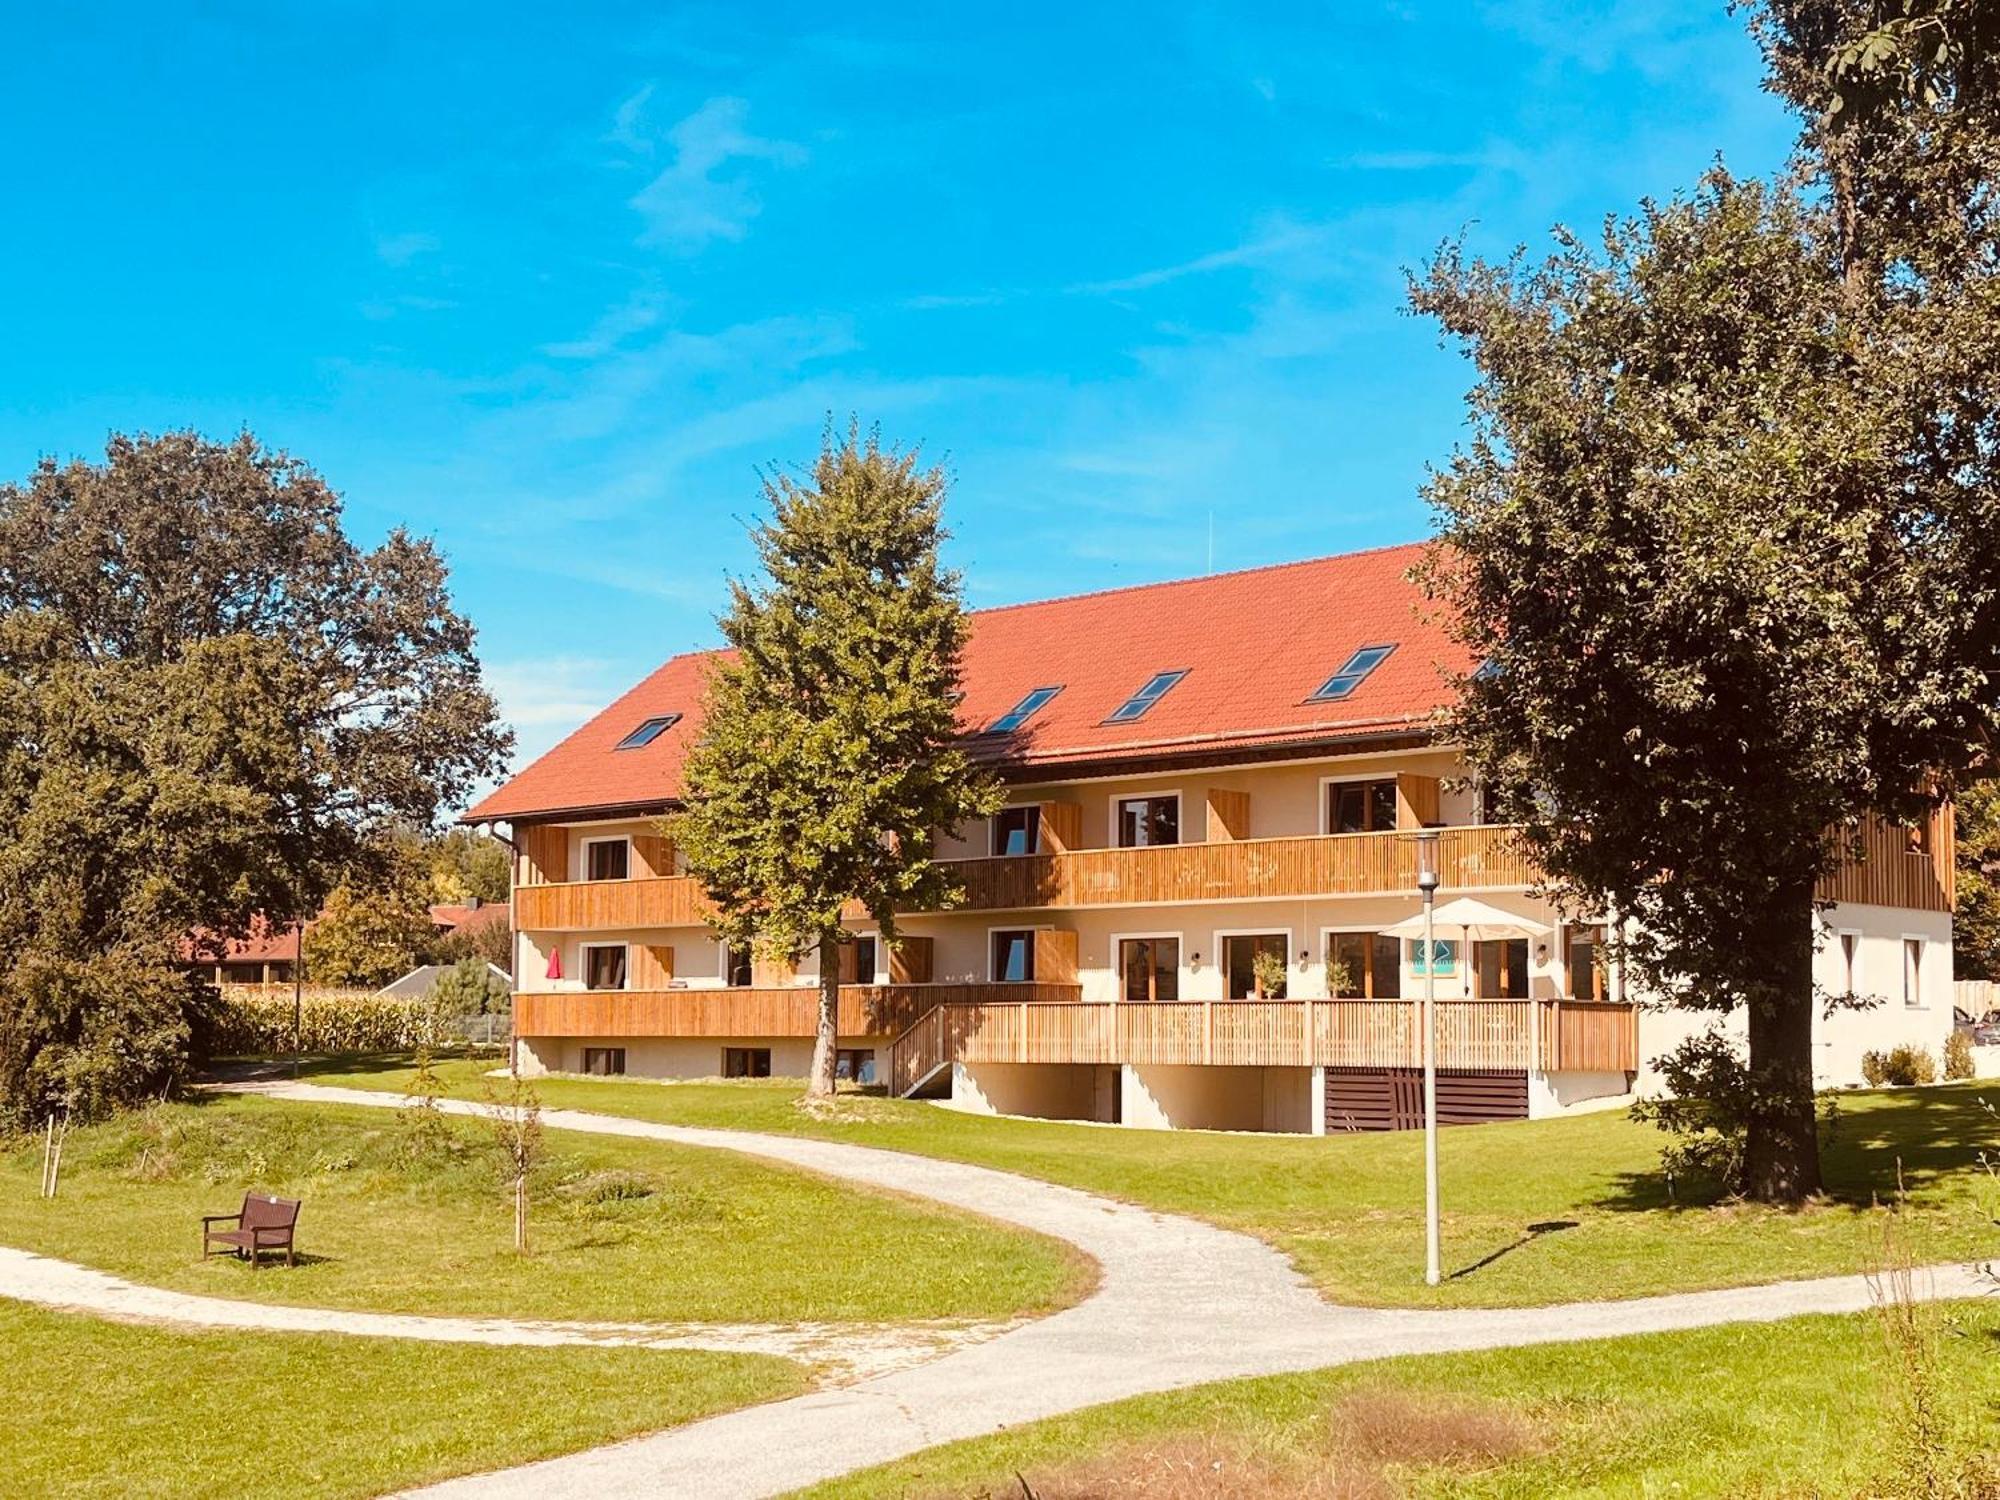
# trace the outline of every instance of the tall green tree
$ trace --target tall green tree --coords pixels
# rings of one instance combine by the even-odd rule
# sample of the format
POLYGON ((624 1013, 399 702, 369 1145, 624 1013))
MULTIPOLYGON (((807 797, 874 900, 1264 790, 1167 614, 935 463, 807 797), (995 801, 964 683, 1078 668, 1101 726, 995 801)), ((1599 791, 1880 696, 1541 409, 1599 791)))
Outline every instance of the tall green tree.
POLYGON ((1967 2, 1774 1, 1751 7, 1776 90, 1801 111, 1802 135, 1790 179, 1770 188, 1713 170, 1697 192, 1608 227, 1596 245, 1564 232, 1548 260, 1484 264, 1448 248, 1413 287, 1413 304, 1466 344, 1477 365, 1472 439, 1430 486, 1442 536, 1427 577, 1487 669, 1465 683, 1454 726, 1557 882, 1581 905, 1608 904, 1636 921, 1631 959, 1643 979, 1681 1004, 1746 1014, 1748 1063, 1698 1045, 1677 1060, 1684 1083, 1725 1095, 1744 1126, 1741 1187, 1765 1201, 1796 1201, 1820 1186, 1810 1060, 1814 888, 1866 812, 1916 819, 1991 751, 2000 668, 1999 304, 1995 290, 1993 6, 1967 2))
POLYGON ((1955 806, 1957 870, 1957 896, 1953 924, 1954 977, 1958 979, 2000 981, 2000 780, 1985 780, 1963 789, 1955 806))
POLYGON ((819 1012, 809 1091, 818 1096, 834 1092, 839 959, 849 907, 865 910, 893 943, 898 911, 946 906, 958 893, 934 855, 939 835, 998 806, 998 787, 958 743, 959 668, 967 627, 958 577, 941 563, 945 475, 851 428, 842 439, 829 430, 809 477, 771 475, 763 486, 771 517, 752 533, 765 576, 757 585, 735 580, 721 627, 730 649, 713 668, 702 731, 685 767, 685 808, 672 823, 677 843, 719 910, 714 924, 724 936, 778 956, 819 955, 819 1012))
POLYGON ((225 444, 180 433, 112 439, 103 464, 43 462, 26 481, 0 487, 0 952, 0 1119, 21 1121, 60 1101, 95 1110, 149 1095, 181 1073, 200 1041, 206 992, 174 964, 186 935, 244 936, 258 914, 276 921, 314 912, 336 884, 378 878, 396 859, 394 829, 428 825, 499 767, 508 741, 480 679, 471 626, 450 606, 444 562, 431 544, 400 533, 365 551, 344 535, 339 499, 311 469, 244 436, 225 444))

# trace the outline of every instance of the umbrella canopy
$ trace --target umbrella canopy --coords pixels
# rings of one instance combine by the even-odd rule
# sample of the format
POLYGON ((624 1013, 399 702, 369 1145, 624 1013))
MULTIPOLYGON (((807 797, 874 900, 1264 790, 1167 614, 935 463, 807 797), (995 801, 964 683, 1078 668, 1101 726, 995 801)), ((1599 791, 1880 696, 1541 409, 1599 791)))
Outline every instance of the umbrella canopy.
MULTIPOLYGON (((1472 897, 1458 897, 1438 905, 1432 914, 1435 928, 1457 930, 1469 941, 1479 941, 1547 937, 1551 932, 1550 928, 1472 897)), ((1384 934, 1400 938, 1421 939, 1424 934, 1424 918, 1419 914, 1381 930, 1384 934)))

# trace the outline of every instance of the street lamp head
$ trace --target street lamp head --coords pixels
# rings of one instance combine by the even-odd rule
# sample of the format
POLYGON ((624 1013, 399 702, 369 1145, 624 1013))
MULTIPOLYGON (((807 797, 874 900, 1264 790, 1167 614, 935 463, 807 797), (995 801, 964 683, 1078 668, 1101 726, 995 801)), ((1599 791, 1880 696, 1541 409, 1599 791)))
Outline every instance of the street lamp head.
POLYGON ((1440 879, 1436 870, 1427 867, 1419 871, 1417 882, 1419 891, 1426 896, 1433 895, 1439 887, 1440 879))
POLYGON ((1439 832, 1435 829, 1424 829, 1417 836, 1418 865, 1417 880, 1418 889, 1427 897, 1434 893, 1441 883, 1438 867, 1439 832))

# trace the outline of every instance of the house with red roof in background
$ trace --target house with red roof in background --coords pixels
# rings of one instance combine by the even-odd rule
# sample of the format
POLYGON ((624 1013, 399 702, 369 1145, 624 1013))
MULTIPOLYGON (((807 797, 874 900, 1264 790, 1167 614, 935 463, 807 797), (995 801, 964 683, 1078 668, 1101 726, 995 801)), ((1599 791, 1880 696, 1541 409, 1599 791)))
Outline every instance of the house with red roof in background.
MULTIPOLYGON (((1511 829, 1491 823, 1461 756, 1433 728, 1454 676, 1475 667, 1408 580, 1415 545, 973 612, 963 664, 962 732, 1006 783, 1008 806, 946 842, 964 896, 951 910, 908 913, 893 945, 859 914, 841 955, 840 1070, 845 1077, 979 1111, 1135 1125, 1305 1132, 1409 1126, 1421 1119, 1419 999, 1428 984, 1438 1001, 1439 1113, 1448 1122, 1543 1115, 1625 1099, 1692 1020, 1646 1012, 1606 941, 1611 913, 1566 913, 1544 898, 1511 829), (1433 941, 1418 935, 1420 868, 1441 881, 1433 941)), ((678 803, 682 760, 700 732, 706 654, 677 656, 470 810, 464 821, 498 825, 515 848, 515 1039, 523 1069, 683 1078, 805 1074, 818 1004, 813 956, 796 967, 720 943, 658 820, 678 803)), ((1882 1006, 1838 1012, 1820 1025, 1818 1070, 1825 1083, 1858 1079, 1861 1051, 1908 1040, 1936 1048, 1951 1024, 1951 858, 1948 808, 1923 829, 1868 828, 1868 854, 1827 881, 1820 979, 1831 993, 1883 994, 1882 1006)))

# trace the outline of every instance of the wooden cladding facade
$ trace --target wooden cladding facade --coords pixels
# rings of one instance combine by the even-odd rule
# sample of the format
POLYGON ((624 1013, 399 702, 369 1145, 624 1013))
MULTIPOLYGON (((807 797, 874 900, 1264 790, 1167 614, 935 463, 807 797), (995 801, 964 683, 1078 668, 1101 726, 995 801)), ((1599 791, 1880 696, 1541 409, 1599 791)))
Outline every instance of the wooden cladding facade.
MULTIPOLYGON (((897 1092, 929 1074, 940 1062, 1411 1068, 1422 1067, 1421 1002, 1410 1000, 1327 1000, 1080 1004, 1002 1003, 995 998, 986 1004, 948 1004, 898 1040, 892 1048, 890 1082, 897 1092)), ((1639 1066, 1636 1006, 1562 1000, 1452 1000, 1437 1003, 1437 1066, 1472 1070, 1636 1072, 1639 1066)))
POLYGON ((1952 911, 1955 898, 1955 822, 1950 804, 1940 804, 1921 827, 1913 828, 1870 815, 1856 832, 1859 856, 1852 847, 1842 847, 1839 867, 1818 888, 1821 899, 1933 911, 1952 911))
MULTIPOLYGON (((593 1038, 807 1037, 815 1033, 818 1002, 816 986, 599 991, 521 992, 514 997, 514 1025, 518 1037, 593 1038)), ((934 1007, 996 999, 1012 1002, 1075 1003, 1081 994, 1077 987, 1038 982, 1030 984, 842 985, 839 994, 838 1028, 843 1037, 890 1037, 901 1033, 934 1007)))

